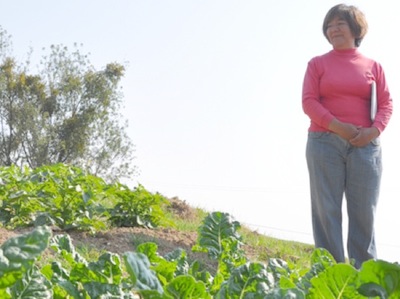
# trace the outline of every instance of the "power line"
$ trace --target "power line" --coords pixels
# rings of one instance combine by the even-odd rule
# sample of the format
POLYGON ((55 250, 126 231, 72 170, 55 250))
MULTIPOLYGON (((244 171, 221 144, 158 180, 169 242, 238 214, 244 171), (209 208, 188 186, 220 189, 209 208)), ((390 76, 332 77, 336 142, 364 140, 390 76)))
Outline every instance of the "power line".
MULTIPOLYGON (((310 237, 312 237, 312 234, 307 232, 292 230, 275 227, 263 225, 249 223, 243 222, 244 225, 248 227, 252 227, 259 228, 268 229, 282 232, 284 233, 288 233, 302 235, 310 237)), ((400 245, 385 243, 378 242, 377 246, 389 247, 395 249, 400 249, 400 245)))
POLYGON ((274 230, 283 232, 290 233, 300 234, 308 236, 312 236, 313 235, 309 233, 292 230, 280 228, 263 225, 260 225, 248 223, 244 223, 244 225, 258 228, 262 228, 274 230))

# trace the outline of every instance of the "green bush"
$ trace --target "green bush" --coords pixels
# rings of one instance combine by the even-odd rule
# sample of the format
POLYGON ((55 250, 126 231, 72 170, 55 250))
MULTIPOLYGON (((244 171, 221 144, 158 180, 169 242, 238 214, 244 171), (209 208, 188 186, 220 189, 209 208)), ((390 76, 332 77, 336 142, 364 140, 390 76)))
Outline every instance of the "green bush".
POLYGON ((124 185, 117 183, 110 185, 100 178, 89 174, 79 168, 61 164, 47 166, 43 166, 33 170, 28 168, 21 169, 15 166, 5 167, 0 168, 0 221, 5 227, 13 229, 20 227, 47 225, 56 226, 63 230, 85 230, 94 232, 106 229, 111 226, 132 226, 155 227, 169 222, 163 213, 162 207, 168 204, 168 200, 159 194, 152 194, 140 185, 133 190, 124 185))

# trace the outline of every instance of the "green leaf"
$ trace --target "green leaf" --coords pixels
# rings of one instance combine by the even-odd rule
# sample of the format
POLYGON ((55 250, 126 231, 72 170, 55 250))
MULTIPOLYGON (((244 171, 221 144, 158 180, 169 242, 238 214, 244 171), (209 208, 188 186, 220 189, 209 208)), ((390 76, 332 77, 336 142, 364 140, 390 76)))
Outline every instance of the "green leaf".
POLYGON ((99 279, 98 275, 94 272, 89 269, 87 264, 81 263, 76 263, 73 268, 74 269, 71 269, 69 280, 73 282, 77 282, 86 283, 93 281, 98 281, 99 279))
POLYGON ((207 248, 209 255, 217 260, 221 256, 224 250, 223 240, 235 240, 240 241, 241 239, 237 231, 240 226, 239 222, 233 220, 233 218, 227 213, 217 212, 213 212, 204 219, 202 224, 199 228, 199 233, 198 242, 201 247, 207 248))
POLYGON ((8 287, 14 284, 18 280, 22 278, 23 276, 32 266, 37 257, 41 255, 43 251, 47 248, 51 234, 50 228, 45 227, 39 227, 31 232, 26 234, 9 239, 0 247, 0 289, 8 287))
POLYGON ((90 262, 89 264, 83 263, 76 263, 71 271, 70 276, 70 281, 78 281, 82 283, 97 282, 107 284, 113 284, 117 285, 121 283, 122 272, 120 260, 118 255, 111 253, 107 252, 99 257, 98 261, 94 262, 90 262))
POLYGON ((366 284, 362 284, 358 289, 359 293, 369 298, 373 297, 371 298, 377 297, 387 299, 385 298, 389 298, 389 296, 386 290, 381 286, 374 283, 364 283, 366 284))
POLYGON ((241 298, 245 294, 250 298, 263 298, 261 297, 255 297, 258 296, 266 295, 271 288, 275 285, 274 277, 270 272, 269 274, 265 265, 261 263, 247 263, 241 266, 234 270, 228 280, 222 284, 221 289, 217 294, 217 298, 241 298))
POLYGON ((359 276, 360 278, 360 292, 366 296, 370 296, 378 294, 383 298, 400 298, 400 265, 396 263, 390 263, 385 261, 379 260, 370 260, 363 263, 361 267, 359 276))
POLYGON ((177 272, 177 267, 178 261, 168 260, 162 257, 158 254, 157 249, 158 248, 156 244, 151 242, 146 242, 138 245, 136 249, 138 253, 142 253, 146 255, 149 260, 151 267, 156 273, 158 278, 163 285, 167 284, 170 281, 177 275, 176 270, 177 272))
POLYGON ((60 262, 55 261, 48 265, 42 268, 42 272, 47 278, 52 280, 53 283, 57 283, 58 281, 65 280, 69 280, 70 275, 68 270, 64 269, 62 266, 60 262))
POLYGON ((311 264, 320 264, 324 270, 325 269, 328 268, 335 264, 336 264, 336 262, 334 258, 330 253, 329 251, 323 248, 316 248, 313 252, 311 258, 311 264))
POLYGON ((358 272, 355 268, 348 264, 337 264, 329 268, 328 268, 317 276, 311 279, 311 285, 308 298, 314 299, 321 299, 319 298, 329 299, 366 298, 359 294, 357 290, 358 276, 358 272))
POLYGON ((66 280, 62 280, 58 281, 56 285, 55 284, 53 290, 55 297, 57 294, 58 298, 67 298, 66 294, 67 294, 73 298, 80 299, 84 299, 88 298, 84 296, 82 291, 80 291, 81 285, 75 282, 72 282, 67 279, 66 280))
POLYGON ((163 289, 154 271, 150 270, 150 263, 148 259, 145 255, 141 253, 128 252, 123 255, 124 259, 126 268, 131 278, 133 285, 139 290, 156 290, 161 294, 163 293, 163 289))
POLYGON ((10 294, 8 289, 0 289, 0 298, 5 299, 10 299, 12 298, 10 294))
POLYGON ((187 275, 189 272, 189 265, 186 251, 180 248, 178 248, 173 251, 165 255, 165 259, 171 262, 175 262, 176 264, 176 269, 175 273, 177 276, 180 275, 187 275))
POLYGON ((12 298, 29 299, 35 299, 39 298, 44 299, 49 298, 53 298, 52 284, 35 268, 32 269, 25 273, 24 277, 16 282, 11 288, 12 298))
MULTIPOLYGON (((101 283, 92 281, 94 282, 88 282, 84 284, 84 287, 88 294, 89 294, 90 298, 101 298, 114 299, 127 298, 129 297, 124 297, 125 294, 119 285, 107 284, 101 283)), ((132 298, 134 297, 130 297, 128 298, 132 298)))
POLYGON ((279 282, 281 278, 282 277, 286 277, 290 276, 290 271, 289 267, 287 263, 281 259, 273 258, 271 258, 268 262, 268 271, 274 276, 274 280, 277 282, 279 282))
POLYGON ((68 235, 56 235, 51 239, 50 246, 54 251, 60 254, 64 257, 66 261, 68 261, 71 267, 76 263, 86 263, 86 260, 77 252, 76 251, 71 239, 72 238, 68 235))
POLYGON ((152 242, 146 242, 138 245, 136 249, 136 252, 145 254, 151 263, 157 263, 159 262, 164 259, 158 254, 157 249, 158 251, 158 246, 156 243, 152 242))
POLYGON ((213 279, 217 285, 220 286, 220 285, 223 281, 223 280, 220 282, 215 281, 212 276, 208 271, 204 270, 200 270, 200 262, 196 260, 190 265, 188 272, 188 274, 192 276, 197 280, 202 281, 208 286, 213 282, 213 279))
POLYGON ((326 249, 320 248, 316 248, 313 252, 311 258, 311 267, 309 271, 298 280, 297 287, 307 293, 311 286, 311 279, 316 276, 317 276, 322 272, 336 264, 337 264, 333 257, 326 249))
POLYGON ((98 261, 89 263, 88 268, 92 271, 97 275, 96 281, 106 283, 118 285, 121 283, 122 274, 121 263, 119 255, 110 252, 106 252, 99 257, 98 261))
POLYGON ((179 276, 173 279, 165 288, 166 294, 170 295, 174 298, 181 298, 202 299, 208 299, 212 297, 208 292, 204 283, 202 282, 196 282, 194 278, 190 276, 179 276))

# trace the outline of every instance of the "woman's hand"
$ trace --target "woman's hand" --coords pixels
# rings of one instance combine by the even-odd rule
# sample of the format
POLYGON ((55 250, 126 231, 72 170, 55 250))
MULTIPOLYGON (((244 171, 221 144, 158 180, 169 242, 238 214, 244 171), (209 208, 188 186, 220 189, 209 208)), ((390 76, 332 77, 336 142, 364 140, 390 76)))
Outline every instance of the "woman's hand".
POLYGON ((359 128, 353 124, 347 123, 342 122, 336 119, 334 119, 329 125, 329 130, 335 133, 344 139, 348 141, 349 141, 356 137, 359 133, 359 128))
POLYGON ((335 119, 329 124, 329 130, 330 130, 346 140, 352 145, 358 147, 363 147, 370 143, 373 139, 377 138, 380 134, 379 130, 375 127, 371 127, 367 128, 359 127, 349 123, 340 122, 339 120, 335 119))
POLYGON ((359 147, 363 147, 370 143, 373 139, 377 138, 380 134, 379 130, 375 127, 370 127, 368 128, 360 128, 358 133, 355 137, 350 139, 349 142, 354 146, 359 147))

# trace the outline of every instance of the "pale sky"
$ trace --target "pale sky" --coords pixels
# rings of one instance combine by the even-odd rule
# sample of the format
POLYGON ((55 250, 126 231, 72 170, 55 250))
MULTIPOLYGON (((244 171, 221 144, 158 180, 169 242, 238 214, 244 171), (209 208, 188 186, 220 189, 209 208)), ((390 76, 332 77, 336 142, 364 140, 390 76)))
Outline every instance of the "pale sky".
MULTIPOLYGON (((308 120, 301 109, 301 86, 307 62, 314 56, 328 52, 331 48, 322 33, 322 21, 328 9, 340 2, 327 0, 248 0, 244 1, 220 0, 189 1, 85 0, 60 1, 48 0, 3 1, 0 7, 0 25, 11 35, 15 54, 22 62, 31 46, 34 50, 33 59, 39 59, 43 53, 42 49, 57 43, 73 48, 74 43, 82 44, 81 52, 87 53, 96 70, 111 62, 117 62, 129 65, 122 83, 125 107, 124 114, 129 122, 128 132, 136 148, 136 162, 141 174, 127 183, 133 186, 139 183, 149 190, 170 197, 176 196, 193 206, 212 211, 228 212, 244 225, 274 237, 312 243, 308 178, 305 160, 305 144, 307 136, 308 120)), ((400 129, 396 102, 400 94, 399 76, 400 65, 397 23, 398 10, 396 1, 359 0, 343 2, 361 7, 367 17, 370 29, 359 50, 383 64, 394 102, 394 115, 382 138, 384 170, 380 202, 378 206, 376 228, 379 257, 389 261, 400 261, 400 238, 397 233, 400 223, 400 195, 398 169, 400 165, 398 136, 400 129)))

